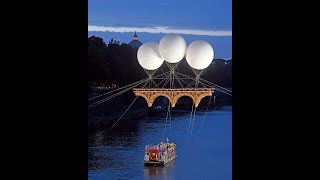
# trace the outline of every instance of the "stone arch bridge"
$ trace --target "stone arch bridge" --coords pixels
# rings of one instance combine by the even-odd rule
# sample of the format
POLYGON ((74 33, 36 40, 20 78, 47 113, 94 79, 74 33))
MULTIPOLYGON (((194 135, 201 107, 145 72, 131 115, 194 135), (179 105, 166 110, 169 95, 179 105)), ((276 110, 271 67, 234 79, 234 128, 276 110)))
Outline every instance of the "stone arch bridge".
POLYGON ((176 104, 179 98, 183 96, 187 96, 191 98, 193 101, 195 105, 195 107, 198 107, 199 103, 200 103, 201 99, 207 96, 212 96, 212 94, 214 90, 214 88, 178 88, 174 89, 164 88, 153 88, 149 89, 145 88, 134 88, 133 91, 134 92, 136 96, 140 96, 144 97, 148 105, 148 107, 151 107, 154 101, 157 97, 162 96, 167 97, 171 105, 171 107, 175 107, 176 104))

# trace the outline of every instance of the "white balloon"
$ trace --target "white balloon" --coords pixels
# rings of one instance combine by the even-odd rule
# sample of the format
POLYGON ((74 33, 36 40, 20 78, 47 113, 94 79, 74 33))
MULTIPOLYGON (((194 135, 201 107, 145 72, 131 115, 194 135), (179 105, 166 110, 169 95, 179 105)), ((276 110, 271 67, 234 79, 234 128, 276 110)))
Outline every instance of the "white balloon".
POLYGON ((199 70, 201 70, 207 68, 211 63, 213 59, 214 55, 214 51, 211 45, 205 41, 200 40, 192 42, 189 46, 188 46, 186 54, 186 60, 189 65, 193 68, 199 70))
POLYGON ((186 51, 186 43, 183 37, 179 35, 166 35, 160 40, 159 47, 160 53, 164 60, 170 63, 176 63, 180 61, 184 58, 186 51))
POLYGON ((145 69, 149 70, 153 70, 157 69, 163 64, 164 60, 161 56, 159 50, 159 45, 156 43, 152 42, 148 42, 141 45, 138 50, 137 55, 138 61, 141 66, 145 69))

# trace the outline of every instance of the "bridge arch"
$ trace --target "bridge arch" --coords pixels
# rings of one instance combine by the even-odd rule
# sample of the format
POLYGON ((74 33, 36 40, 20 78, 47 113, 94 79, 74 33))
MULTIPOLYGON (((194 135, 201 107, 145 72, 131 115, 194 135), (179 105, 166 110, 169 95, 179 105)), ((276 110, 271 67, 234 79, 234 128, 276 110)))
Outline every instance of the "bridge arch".
POLYGON ((150 97, 149 101, 150 100, 151 105, 148 107, 151 107, 154 101, 157 97, 162 96, 166 97, 169 101, 172 107, 174 107, 173 104, 172 99, 168 94, 160 92, 158 92, 154 94, 150 97))
POLYGON ((198 99, 199 103, 201 100, 202 99, 205 97, 210 96, 212 96, 212 93, 204 93, 200 95, 199 94, 198 99))
MULTIPOLYGON (((202 94, 198 96, 198 106, 200 104, 203 98, 212 96, 212 94, 202 94)), ((209 103, 210 103, 210 102, 209 101, 209 103)))
POLYGON ((175 105, 180 98, 184 96, 190 97, 195 104, 196 102, 196 100, 194 96, 189 93, 180 93, 175 96, 174 97, 173 102, 173 106, 171 107, 175 107, 175 105))
POLYGON ((149 98, 145 95, 142 93, 138 93, 135 95, 141 96, 145 99, 147 104, 149 105, 147 106, 150 107, 152 106, 152 104, 149 106, 150 102, 149 103, 149 98))

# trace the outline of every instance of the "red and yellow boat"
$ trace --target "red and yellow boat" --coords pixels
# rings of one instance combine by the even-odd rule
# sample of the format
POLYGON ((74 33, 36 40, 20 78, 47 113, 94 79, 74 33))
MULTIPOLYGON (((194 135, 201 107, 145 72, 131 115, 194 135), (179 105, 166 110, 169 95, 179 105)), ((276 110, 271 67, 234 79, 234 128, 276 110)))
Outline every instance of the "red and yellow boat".
POLYGON ((153 146, 151 145, 147 145, 145 148, 144 164, 147 165, 164 165, 172 161, 177 157, 176 152, 176 144, 172 142, 169 141, 167 137, 167 141, 166 142, 162 142, 158 144, 153 146))

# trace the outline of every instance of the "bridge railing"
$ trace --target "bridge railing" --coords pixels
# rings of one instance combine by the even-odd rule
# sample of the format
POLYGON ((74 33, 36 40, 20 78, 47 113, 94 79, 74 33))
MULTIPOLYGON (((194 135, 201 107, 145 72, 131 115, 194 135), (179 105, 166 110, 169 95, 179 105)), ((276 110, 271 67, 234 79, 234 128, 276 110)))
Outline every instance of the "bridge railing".
POLYGON ((212 91, 216 89, 214 88, 177 88, 173 89, 169 88, 133 88, 133 91, 144 91, 142 92, 149 91, 163 91, 161 92, 166 91, 180 91, 178 92, 185 91, 193 91, 191 92, 198 91, 212 91))

